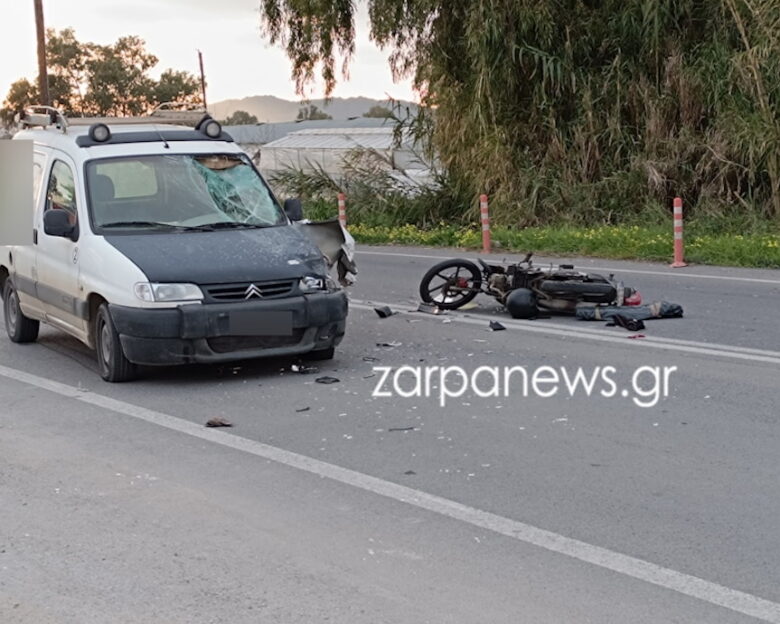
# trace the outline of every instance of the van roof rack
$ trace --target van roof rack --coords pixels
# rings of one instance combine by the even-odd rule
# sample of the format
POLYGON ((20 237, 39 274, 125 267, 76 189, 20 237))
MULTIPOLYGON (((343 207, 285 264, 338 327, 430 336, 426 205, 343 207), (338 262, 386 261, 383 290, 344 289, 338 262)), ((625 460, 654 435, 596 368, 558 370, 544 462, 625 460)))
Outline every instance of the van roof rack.
POLYGON ((17 115, 17 122, 22 128, 43 127, 53 126, 65 132, 69 126, 90 126, 97 123, 120 125, 167 123, 196 127, 208 114, 205 108, 172 102, 162 103, 148 115, 127 117, 67 117, 59 110, 53 107, 42 105, 29 106, 22 115, 17 115))

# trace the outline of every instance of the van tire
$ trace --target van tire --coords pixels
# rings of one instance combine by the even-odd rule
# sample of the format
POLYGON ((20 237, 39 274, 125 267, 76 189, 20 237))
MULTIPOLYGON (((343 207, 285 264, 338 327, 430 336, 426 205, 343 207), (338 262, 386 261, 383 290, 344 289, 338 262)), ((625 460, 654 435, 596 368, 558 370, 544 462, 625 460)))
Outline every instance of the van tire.
POLYGON ((303 359, 311 361, 321 361, 330 360, 335 357, 335 347, 331 347, 326 349, 312 351, 307 353, 303 355, 303 359))
POLYGON ((103 302, 98 309, 95 320, 95 342, 96 354, 101 377, 108 382, 116 383, 129 381, 136 377, 137 367, 125 357, 120 338, 114 326, 107 304, 103 302))
POLYGON ((11 341, 17 343, 30 343, 37 340, 40 325, 39 321, 30 319, 24 315, 20 308, 18 294, 12 282, 10 277, 5 280, 5 286, 3 292, 4 314, 5 325, 7 333, 11 341))

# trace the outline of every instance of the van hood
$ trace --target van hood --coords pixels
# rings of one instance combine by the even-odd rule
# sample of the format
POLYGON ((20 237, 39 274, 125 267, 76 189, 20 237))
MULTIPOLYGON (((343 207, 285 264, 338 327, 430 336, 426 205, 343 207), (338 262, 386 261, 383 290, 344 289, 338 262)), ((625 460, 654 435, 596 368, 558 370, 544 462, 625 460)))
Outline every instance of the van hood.
POLYGON ((326 275, 328 271, 321 252, 305 234, 288 225, 257 229, 154 233, 105 235, 105 240, 138 266, 151 282, 209 284, 269 281, 283 279, 297 279, 305 275, 326 275))

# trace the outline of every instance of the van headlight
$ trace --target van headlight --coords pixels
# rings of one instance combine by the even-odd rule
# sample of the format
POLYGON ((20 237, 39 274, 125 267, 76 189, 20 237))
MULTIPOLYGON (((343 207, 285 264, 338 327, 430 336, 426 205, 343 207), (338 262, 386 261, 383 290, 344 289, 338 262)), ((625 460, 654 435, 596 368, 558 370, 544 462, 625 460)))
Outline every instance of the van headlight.
POLYGON ((134 287, 135 294, 140 300, 148 302, 171 302, 200 301, 204 298, 201 290, 196 284, 156 283, 137 283, 134 287))
POLYGON ((305 276, 300 280, 299 285, 301 292, 305 293, 325 291, 331 293, 340 290, 339 284, 331 277, 328 275, 323 277, 317 276, 305 276))
POLYGON ((325 280, 323 277, 313 276, 304 276, 299 283, 299 287, 302 292, 313 292, 325 290, 325 280))

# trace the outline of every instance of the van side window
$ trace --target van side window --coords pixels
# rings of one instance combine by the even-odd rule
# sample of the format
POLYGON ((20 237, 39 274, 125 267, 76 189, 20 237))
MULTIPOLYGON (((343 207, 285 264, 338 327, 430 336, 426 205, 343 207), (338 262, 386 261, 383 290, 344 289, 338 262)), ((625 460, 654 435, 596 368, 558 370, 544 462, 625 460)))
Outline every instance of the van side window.
POLYGON ((69 214, 69 220, 71 224, 75 224, 77 220, 77 209, 74 177, 71 169, 68 165, 61 161, 57 160, 53 164, 48 186, 45 211, 55 209, 66 210, 69 214))

